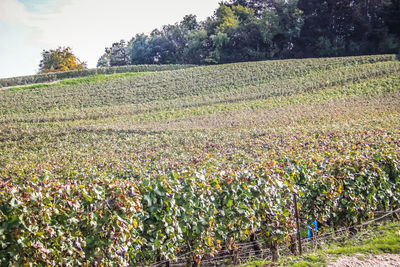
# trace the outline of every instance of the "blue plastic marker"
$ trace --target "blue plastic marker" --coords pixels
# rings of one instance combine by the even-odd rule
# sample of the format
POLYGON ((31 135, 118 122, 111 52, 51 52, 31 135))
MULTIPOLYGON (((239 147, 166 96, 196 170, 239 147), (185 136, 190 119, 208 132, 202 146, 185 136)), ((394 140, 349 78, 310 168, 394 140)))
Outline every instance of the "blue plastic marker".
POLYGON ((318 228, 317 220, 313 221, 310 222, 311 226, 309 225, 307 225, 308 231, 308 237, 309 239, 312 238, 313 234, 311 230, 312 229, 314 228, 314 232, 317 232, 318 228))

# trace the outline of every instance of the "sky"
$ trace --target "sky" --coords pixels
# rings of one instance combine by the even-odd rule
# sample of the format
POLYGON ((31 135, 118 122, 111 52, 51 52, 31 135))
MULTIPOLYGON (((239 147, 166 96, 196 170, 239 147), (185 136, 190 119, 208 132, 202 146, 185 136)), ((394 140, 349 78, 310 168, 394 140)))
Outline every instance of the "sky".
POLYGON ((182 20, 185 15, 194 14, 200 21, 212 15, 221 0, 83 0, 0 0, 0 78, 28 75, 37 73, 42 51, 56 48, 60 46, 70 46, 74 54, 81 60, 87 62, 89 68, 95 67, 98 59, 104 52, 105 47, 109 47, 112 43, 123 39, 127 41, 138 33, 148 33, 155 29, 167 24, 173 24, 182 20))

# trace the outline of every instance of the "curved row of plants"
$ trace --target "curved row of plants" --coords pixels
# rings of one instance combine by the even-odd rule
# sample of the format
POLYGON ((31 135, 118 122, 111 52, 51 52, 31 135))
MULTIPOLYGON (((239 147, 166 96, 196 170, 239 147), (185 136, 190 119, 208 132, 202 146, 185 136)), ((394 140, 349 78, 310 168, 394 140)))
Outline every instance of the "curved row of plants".
POLYGON ((137 77, 109 81, 99 84, 83 84, 67 88, 63 86, 27 91, 0 92, 0 115, 10 120, 32 122, 32 117, 37 118, 42 117, 41 121, 55 120, 59 116, 60 120, 75 119, 82 119, 99 117, 99 114, 108 114, 100 117, 114 116, 120 114, 133 114, 170 109, 234 102, 292 95, 304 92, 313 92, 329 87, 361 82, 367 79, 389 75, 400 71, 400 63, 394 61, 345 65, 338 65, 331 69, 324 69, 317 60, 311 62, 316 65, 309 69, 305 61, 295 62, 289 68, 283 69, 270 68, 273 63, 265 64, 264 69, 259 66, 249 66, 244 64, 233 72, 226 74, 226 70, 234 66, 214 66, 215 73, 208 75, 208 68, 193 78, 191 75, 203 68, 196 68, 174 72, 150 74, 137 77), (240 72, 248 75, 243 77, 236 77, 240 72), (293 76, 294 71, 299 73, 293 76))
POLYGON ((105 74, 111 74, 133 72, 150 72, 170 70, 174 70, 186 68, 194 67, 194 65, 181 65, 171 64, 169 65, 137 65, 121 66, 102 68, 98 68, 78 70, 51 73, 31 75, 14 77, 10 78, 4 78, 0 79, 0 88, 5 87, 24 85, 30 84, 51 82, 66 79, 82 77, 105 74))

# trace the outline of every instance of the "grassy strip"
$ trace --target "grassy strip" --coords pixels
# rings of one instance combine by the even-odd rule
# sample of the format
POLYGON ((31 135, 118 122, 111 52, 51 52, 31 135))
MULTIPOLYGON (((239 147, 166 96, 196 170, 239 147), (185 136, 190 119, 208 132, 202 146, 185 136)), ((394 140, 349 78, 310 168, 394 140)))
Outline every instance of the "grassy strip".
POLYGON ((146 72, 142 72, 138 73, 117 73, 109 75, 102 74, 90 76, 88 77, 77 78, 62 80, 58 82, 54 83, 42 83, 25 86, 14 87, 10 88, 10 91, 28 90, 58 86, 67 86, 85 84, 99 82, 107 81, 121 78, 130 77, 140 76, 146 74, 146 72))
MULTIPOLYGON (((296 257, 283 257, 275 266, 290 266, 294 267, 317 266, 326 266, 327 262, 333 262, 338 258, 342 256, 349 256, 357 254, 374 254, 374 255, 387 253, 394 254, 400 254, 400 222, 391 222, 387 224, 378 226, 377 228, 369 228, 363 231, 356 237, 340 243, 335 242, 327 245, 326 249, 321 249, 315 252, 296 257)), ((269 261, 256 261, 243 265, 249 267, 263 266, 272 263, 269 261)))

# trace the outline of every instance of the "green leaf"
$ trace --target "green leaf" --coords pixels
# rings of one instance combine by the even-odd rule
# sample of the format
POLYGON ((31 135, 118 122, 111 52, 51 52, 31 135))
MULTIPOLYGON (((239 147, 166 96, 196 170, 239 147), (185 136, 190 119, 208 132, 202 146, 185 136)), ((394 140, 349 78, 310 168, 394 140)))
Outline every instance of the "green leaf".
POLYGON ((150 207, 152 204, 152 202, 149 196, 150 195, 145 195, 143 198, 143 200, 147 201, 147 205, 150 207))
POLYGON ((93 201, 93 198, 88 195, 84 193, 83 194, 84 196, 86 201, 91 202, 93 201))

